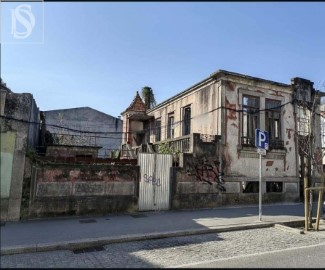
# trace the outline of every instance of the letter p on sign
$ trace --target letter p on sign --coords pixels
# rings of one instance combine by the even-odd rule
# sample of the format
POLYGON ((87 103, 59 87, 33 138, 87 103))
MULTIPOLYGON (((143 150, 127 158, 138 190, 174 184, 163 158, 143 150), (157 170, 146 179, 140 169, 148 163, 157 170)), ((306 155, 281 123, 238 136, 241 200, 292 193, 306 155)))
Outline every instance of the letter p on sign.
POLYGON ((258 129, 256 129, 255 134, 255 146, 258 148, 260 148, 268 150, 269 140, 268 132, 266 131, 262 131, 258 129))

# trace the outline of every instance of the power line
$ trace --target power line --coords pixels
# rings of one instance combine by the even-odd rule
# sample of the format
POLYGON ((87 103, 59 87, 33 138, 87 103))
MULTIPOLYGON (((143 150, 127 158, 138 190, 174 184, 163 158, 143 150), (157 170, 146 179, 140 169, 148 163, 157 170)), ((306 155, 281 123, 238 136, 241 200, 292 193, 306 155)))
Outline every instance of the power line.
MULTIPOLYGON (((271 108, 257 109, 251 109, 253 108, 245 109, 235 109, 223 106, 221 106, 211 110, 192 117, 189 119, 193 119, 213 112, 222 109, 235 112, 240 113, 246 112, 245 113, 254 115, 260 112, 267 111, 272 111, 283 107, 289 104, 293 104, 295 101, 290 101, 283 104, 271 108)), ((70 131, 78 133, 87 134, 120 134, 131 133, 133 132, 105 131, 89 131, 81 130, 53 124, 49 124, 45 123, 45 127, 51 127, 70 131)), ((21 122, 29 124, 42 125, 42 122, 37 122, 20 119, 15 118, 7 116, 0 116, 0 117, 5 119, 10 120, 21 122)), ((139 130, 136 132, 150 132, 154 131, 158 129, 163 130, 171 126, 167 125, 161 125, 156 127, 152 127, 145 129, 139 130)), ((174 126, 185 122, 185 119, 174 122, 174 126)), ((102 138, 120 139, 118 138, 108 137, 103 136, 102 138)), ((314 113, 320 116, 325 118, 325 116, 319 113, 314 113)), ((65 134, 68 135, 73 135, 71 134, 65 134)))
MULTIPOLYGON (((101 138, 117 139, 119 140, 121 139, 120 137, 116 137, 102 136, 91 135, 88 135, 84 137, 91 138, 96 138, 94 139, 101 138)), ((55 133, 51 132, 51 135, 57 136, 61 136, 61 135, 65 136, 69 136, 73 137, 84 136, 82 135, 75 134, 63 133, 55 133)))

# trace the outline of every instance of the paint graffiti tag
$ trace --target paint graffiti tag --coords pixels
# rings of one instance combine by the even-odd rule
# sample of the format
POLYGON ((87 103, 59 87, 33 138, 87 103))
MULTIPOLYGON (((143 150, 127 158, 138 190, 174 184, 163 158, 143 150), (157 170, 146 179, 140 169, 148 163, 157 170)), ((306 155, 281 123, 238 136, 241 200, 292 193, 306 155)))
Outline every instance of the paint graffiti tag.
POLYGON ((218 167, 219 163, 218 161, 214 161, 212 165, 208 160, 203 159, 203 160, 196 161, 198 162, 194 165, 194 175, 196 176, 196 180, 198 181, 205 182, 211 185, 214 183, 218 184, 217 185, 217 189, 223 192, 227 191, 223 185, 224 182, 222 177, 224 173, 220 173, 218 167))
POLYGON ((161 186, 160 179, 161 178, 156 178, 153 176, 149 176, 148 178, 147 174, 144 174, 144 182, 151 183, 154 185, 159 186, 161 186))

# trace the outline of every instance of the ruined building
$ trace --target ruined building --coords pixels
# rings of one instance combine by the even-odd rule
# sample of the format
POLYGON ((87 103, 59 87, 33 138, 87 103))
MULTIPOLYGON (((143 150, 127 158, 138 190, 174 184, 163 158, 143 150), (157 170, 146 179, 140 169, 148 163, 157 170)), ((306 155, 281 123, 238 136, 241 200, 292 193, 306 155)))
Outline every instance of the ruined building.
POLYGON ((39 133, 39 110, 31 93, 13 93, 1 80, 1 100, 0 123, 1 145, 1 220, 19 220, 21 204, 26 203, 23 199, 23 183, 29 183, 30 179, 24 179, 26 153, 37 146, 39 133))
MULTIPOLYGON (((123 119, 123 130, 122 147, 125 157, 132 149, 135 156, 137 152, 159 152, 159 147, 166 146, 179 156, 179 164, 185 168, 189 166, 186 162, 186 158, 189 154, 217 160, 218 168, 222 173, 227 193, 240 202, 243 194, 252 194, 258 192, 259 158, 255 145, 255 129, 265 130, 269 132, 270 141, 268 150, 262 161, 262 174, 263 178, 262 189, 264 201, 297 201, 302 187, 301 164, 297 136, 306 129, 308 125, 303 108, 299 106, 299 101, 305 100, 314 101, 319 105, 319 96, 315 96, 317 92, 313 87, 313 83, 307 80, 299 78, 292 79, 290 84, 286 84, 226 71, 220 69, 205 79, 161 103, 152 109, 146 110, 143 102, 138 93, 128 108, 122 113, 123 119), (210 143, 214 143, 217 147, 210 153, 201 150, 210 143)), ((198 193, 200 183, 195 185, 184 176, 177 184, 184 194, 193 194, 198 193)), ((315 148, 320 149, 321 143, 319 118, 314 127, 316 138, 315 148)), ((212 192, 217 192, 211 190, 200 195, 208 196, 212 192)))

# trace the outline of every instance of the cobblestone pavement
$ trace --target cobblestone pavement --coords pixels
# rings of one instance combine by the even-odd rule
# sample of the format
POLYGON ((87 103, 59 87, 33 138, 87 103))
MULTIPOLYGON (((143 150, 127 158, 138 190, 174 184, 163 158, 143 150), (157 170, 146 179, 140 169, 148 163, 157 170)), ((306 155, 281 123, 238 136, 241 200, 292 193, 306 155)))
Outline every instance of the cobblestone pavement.
POLYGON ((324 233, 315 233, 299 234, 280 230, 272 227, 271 228, 208 234, 152 240, 141 241, 106 245, 103 251, 96 251, 76 254, 69 250, 60 251, 31 253, 1 256, 1 268, 20 267, 36 268, 55 267, 60 267, 64 268, 73 267, 89 267, 122 268, 175 267, 188 264, 214 260, 223 258, 240 256, 270 251, 321 244, 325 244, 324 233))

